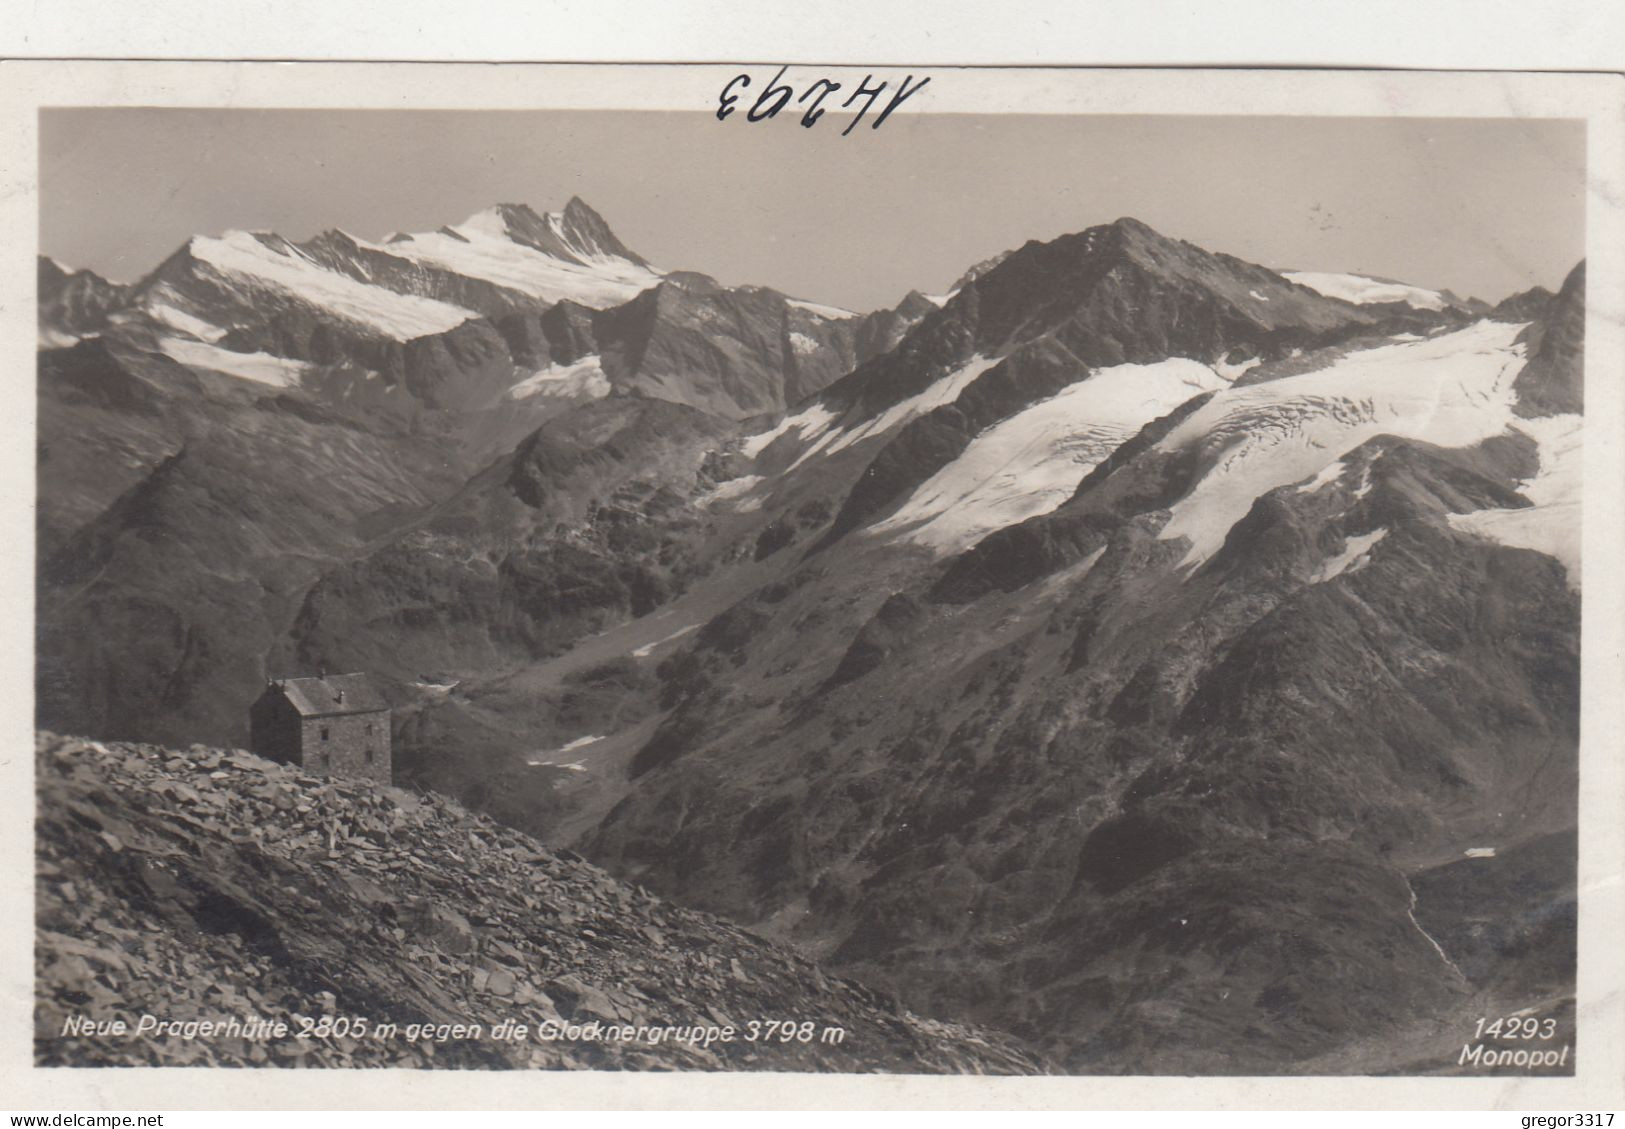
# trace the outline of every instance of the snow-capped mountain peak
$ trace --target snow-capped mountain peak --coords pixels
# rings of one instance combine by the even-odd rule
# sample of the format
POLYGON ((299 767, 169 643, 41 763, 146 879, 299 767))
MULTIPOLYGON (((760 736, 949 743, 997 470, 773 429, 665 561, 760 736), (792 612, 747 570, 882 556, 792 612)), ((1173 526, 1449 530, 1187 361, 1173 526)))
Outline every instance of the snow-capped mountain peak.
POLYGON ((539 213, 525 204, 501 203, 474 213, 459 224, 427 233, 396 235, 375 250, 492 283, 551 302, 567 299, 592 308, 605 308, 622 303, 659 282, 664 275, 623 244, 597 212, 575 197, 560 212, 539 213))
POLYGON ((559 212, 538 213, 527 204, 502 203, 477 211, 452 230, 471 241, 482 238, 506 240, 524 245, 567 262, 586 265, 607 260, 620 260, 646 268, 648 263, 622 243, 599 214, 578 197, 574 198, 559 212))

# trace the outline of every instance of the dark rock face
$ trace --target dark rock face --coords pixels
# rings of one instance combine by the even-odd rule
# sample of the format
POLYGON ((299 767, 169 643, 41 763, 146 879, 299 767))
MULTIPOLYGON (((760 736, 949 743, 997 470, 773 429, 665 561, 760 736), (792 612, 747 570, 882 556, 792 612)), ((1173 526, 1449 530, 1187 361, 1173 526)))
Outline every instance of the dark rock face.
POLYGON ((1531 359, 1515 382, 1518 398, 1517 411, 1523 416, 1539 416, 1582 412, 1584 403, 1585 264, 1582 260, 1568 275, 1556 298, 1549 305, 1543 317, 1532 326, 1526 338, 1532 352, 1531 359))
POLYGON ((105 326, 108 315, 123 306, 128 297, 128 288, 108 281, 89 270, 67 272, 52 259, 41 256, 38 260, 38 319, 41 329, 55 331, 66 337, 98 332, 105 326))
POLYGON ((1489 315, 1496 320, 1514 322, 1536 321, 1545 317, 1556 296, 1543 287, 1538 286, 1509 296, 1494 306, 1489 315))
POLYGON ((926 617, 925 607, 906 593, 898 593, 887 600, 857 635, 830 677, 830 686, 837 686, 854 680, 882 666, 890 655, 904 646, 915 628, 921 625, 926 617))
POLYGON ((798 953, 757 940, 730 924, 670 904, 444 799, 360 781, 323 780, 239 751, 94 743, 41 733, 38 743, 37 1062, 43 1066, 230 1066, 686 1069, 1037 1073, 1044 1063, 1003 1036, 918 1019, 862 985, 826 977, 798 953), (212 1016, 230 1000, 246 1015, 288 1025, 288 1037, 64 1036, 69 1015, 212 1016), (550 1041, 493 1038, 492 1027, 522 1012, 528 1023, 735 1026, 737 1040, 550 1041), (805 1041, 743 1040, 747 1016, 818 1016, 818 1036, 805 1041), (296 1039, 301 1016, 366 1018, 369 1030, 333 1039, 296 1039), (407 1035, 412 1024, 431 1028, 429 1039, 407 1035))
POLYGON ((647 262, 623 245, 599 214, 578 197, 572 197, 561 214, 562 224, 556 228, 525 204, 502 204, 496 209, 505 222, 509 233, 516 241, 564 261, 587 265, 594 257, 611 257, 624 259, 640 266, 647 266, 647 262))
POLYGON ((375 550, 330 571, 310 588, 292 631, 302 664, 376 670, 407 681, 422 669, 455 668, 551 654, 609 623, 651 611, 684 587, 700 568, 690 548, 705 536, 705 522, 682 504, 695 487, 705 455, 728 430, 725 422, 681 406, 654 400, 616 399, 595 402, 550 421, 475 483, 375 550))
POLYGON ((246 741, 247 707, 268 675, 267 662, 324 562, 338 560, 361 545, 360 528, 368 514, 386 506, 423 506, 437 477, 427 454, 329 423, 314 430, 320 442, 304 447, 311 425, 294 417, 250 414, 256 428, 201 435, 166 460, 71 538, 40 567, 38 716, 42 722, 100 733, 228 734, 246 741))
POLYGON ((729 418, 744 419, 777 412, 815 393, 849 370, 856 358, 857 319, 830 321, 789 304, 783 296, 769 289, 734 289, 668 281, 622 306, 595 316, 592 329, 604 357, 605 370, 614 384, 635 394, 670 400, 729 418))

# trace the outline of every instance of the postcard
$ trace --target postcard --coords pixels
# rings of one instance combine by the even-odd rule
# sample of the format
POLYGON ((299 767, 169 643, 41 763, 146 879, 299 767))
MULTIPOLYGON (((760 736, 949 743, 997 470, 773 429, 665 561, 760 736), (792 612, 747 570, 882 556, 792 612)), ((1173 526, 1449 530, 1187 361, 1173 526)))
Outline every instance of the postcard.
POLYGON ((0 66, 7 129, 0 337, 17 396, 7 436, 14 620, 7 838, 9 1086, 126 1107, 921 1103, 1598 1107, 1621 1097, 1621 749, 1622 79, 1609 75, 878 67, 35 62, 0 66))

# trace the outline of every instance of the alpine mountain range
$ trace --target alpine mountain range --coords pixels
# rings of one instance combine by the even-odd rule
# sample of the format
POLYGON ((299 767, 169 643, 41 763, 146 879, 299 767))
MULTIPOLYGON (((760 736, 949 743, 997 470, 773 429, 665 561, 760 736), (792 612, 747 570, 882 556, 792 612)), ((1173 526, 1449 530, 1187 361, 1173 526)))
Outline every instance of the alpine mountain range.
POLYGON ((579 198, 554 214, 505 203, 438 230, 370 241, 333 229, 299 244, 264 231, 195 237, 133 285, 39 260, 37 713, 40 728, 97 740, 246 748, 248 708, 268 678, 326 670, 369 671, 393 706, 397 783, 437 793, 669 900, 790 946, 830 974, 894 994, 913 1013, 996 1032, 1051 1069, 1081 1073, 1371 1073, 1445 1070, 1478 1016, 1516 1011, 1573 1022, 1578 755, 1583 263, 1561 285, 1487 302, 1386 279, 1255 265, 1120 218, 973 265, 946 295, 908 294, 894 309, 854 312, 647 262, 579 198))

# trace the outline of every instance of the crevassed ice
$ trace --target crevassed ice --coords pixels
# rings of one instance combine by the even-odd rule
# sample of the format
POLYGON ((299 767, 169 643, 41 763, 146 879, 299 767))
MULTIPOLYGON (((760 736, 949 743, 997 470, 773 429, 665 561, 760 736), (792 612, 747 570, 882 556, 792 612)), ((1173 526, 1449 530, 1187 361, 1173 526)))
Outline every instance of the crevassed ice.
POLYGON ((1514 420, 1512 426, 1537 441, 1539 466, 1535 477, 1519 485, 1519 492, 1533 504, 1526 508, 1481 510, 1447 517, 1452 527, 1510 546, 1532 549, 1554 556, 1566 566, 1570 585, 1579 589, 1581 574, 1581 507, 1583 475, 1582 417, 1576 413, 1556 416, 1514 420))
POLYGON ((221 238, 197 237, 190 244, 192 256, 228 276, 236 276, 282 290, 344 318, 371 327, 400 341, 448 330, 477 315, 461 307, 419 296, 405 295, 365 283, 325 267, 290 245, 286 253, 269 247, 247 232, 230 232, 221 238))
POLYGON ((1232 526, 1269 490, 1310 479, 1366 441, 1384 433, 1450 447, 1470 446, 1503 431, 1511 421, 1512 383, 1524 360, 1524 346, 1514 342, 1524 326, 1485 321, 1423 341, 1386 345, 1340 357, 1322 369, 1261 384, 1221 391, 1158 444, 1164 451, 1197 447, 1206 470, 1194 488, 1174 505, 1161 537, 1189 537, 1191 545, 1183 563, 1190 567, 1204 562, 1220 547, 1232 526))
POLYGON ((1194 359, 1174 358, 1148 365, 1127 364, 1105 368, 978 434, 961 456, 920 485, 895 514, 871 528, 876 534, 899 533, 907 540, 944 553, 957 552, 976 543, 992 531, 1054 509, 1071 496, 1086 474, 1141 428, 1195 395, 1226 387, 1225 379, 1194 359))

